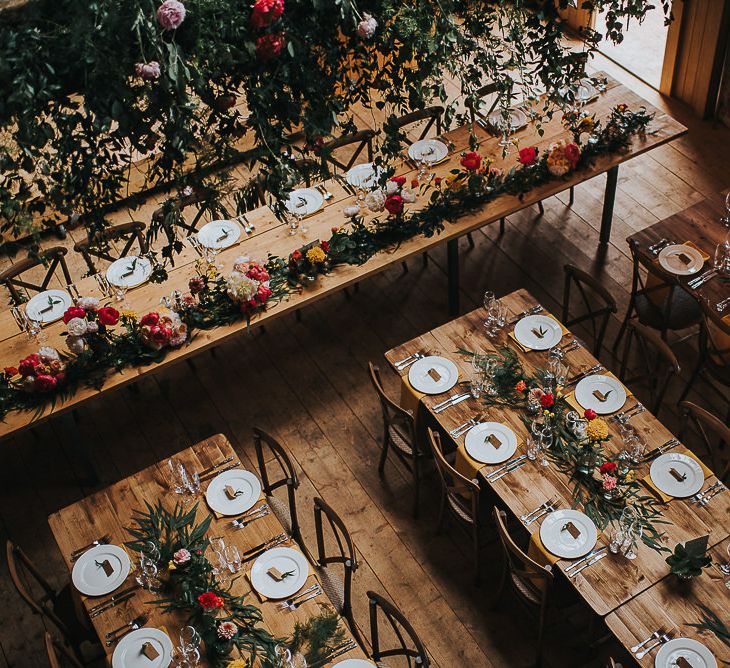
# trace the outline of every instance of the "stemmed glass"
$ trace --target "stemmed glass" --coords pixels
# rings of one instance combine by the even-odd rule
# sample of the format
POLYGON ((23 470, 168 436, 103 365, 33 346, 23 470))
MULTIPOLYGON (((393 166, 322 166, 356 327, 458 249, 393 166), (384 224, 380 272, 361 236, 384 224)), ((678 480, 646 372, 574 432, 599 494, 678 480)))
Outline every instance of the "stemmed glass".
MULTIPOLYGON (((490 307, 495 300, 496 300, 496 296, 494 292, 490 291, 485 291, 483 298, 483 303, 484 307, 488 315, 489 313, 490 307)), ((485 320, 484 325, 485 327, 489 327, 488 320, 485 320)))
POLYGON ((547 422, 543 427, 540 437, 540 446, 539 450, 541 456, 538 464, 542 467, 549 467, 549 461, 546 454, 552 445, 554 437, 552 430, 547 422))
POLYGON ((569 372, 569 367, 561 362, 561 358, 553 357, 548 360, 547 372, 548 378, 553 381, 557 385, 564 385, 569 372))
POLYGON ((491 338, 495 338, 504 326, 505 326, 507 317, 507 310, 504 304, 496 298, 491 301, 487 307, 487 319, 484 326, 487 328, 487 336, 491 338))
POLYGON ((194 496, 200 491, 200 481, 197 475, 190 476, 187 471, 184 465, 179 459, 173 457, 168 460, 168 466, 170 470, 172 483, 171 487, 175 493, 183 496, 185 500, 194 496))
POLYGON ((160 553, 155 543, 151 541, 146 541, 139 554, 138 571, 134 578, 139 585, 146 589, 153 590, 160 584, 157 578, 160 553))
POLYGON ((194 666, 198 664, 200 660, 200 651, 201 637, 197 630, 192 626, 186 626, 181 629, 179 636, 180 642, 180 649, 185 658, 194 666))
POLYGON ((223 558, 225 559, 228 569, 234 574, 239 572, 242 565, 242 561, 240 553, 236 546, 231 545, 225 547, 223 551, 223 558))
POLYGON ((26 318, 26 332, 29 339, 37 343, 41 343, 47 339, 47 336, 42 326, 42 322, 31 317, 27 312, 25 312, 26 318))
POLYGON ((504 154, 511 143, 509 138, 512 131, 512 121, 510 109, 504 109, 500 112, 498 127, 501 133, 501 137, 499 143, 503 150, 504 154))
POLYGON ((115 301, 121 305, 125 304, 126 296, 129 286, 121 282, 112 286, 115 301))
POLYGON ((619 521, 619 528, 623 536, 621 547, 623 555, 630 560, 636 559, 637 555, 635 551, 637 544, 643 533, 643 529, 641 525, 636 511, 630 506, 626 506, 622 511, 619 521))
POLYGON ((473 398, 479 399, 484 389, 484 378, 482 360, 478 353, 472 356, 471 361, 473 373, 473 377, 470 384, 470 390, 473 398))
POLYGON ((624 443, 626 451, 632 463, 636 464, 640 463, 646 446, 636 430, 628 425, 621 429, 621 433, 624 443))

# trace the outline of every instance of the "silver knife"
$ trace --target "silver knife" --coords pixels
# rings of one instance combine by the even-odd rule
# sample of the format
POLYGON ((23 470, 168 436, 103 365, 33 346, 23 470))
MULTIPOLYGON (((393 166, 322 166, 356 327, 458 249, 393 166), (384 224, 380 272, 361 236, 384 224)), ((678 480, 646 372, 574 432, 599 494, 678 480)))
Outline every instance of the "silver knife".
POLYGON ((96 617, 103 613, 135 596, 137 591, 132 591, 115 600, 107 603, 105 606, 99 608, 88 615, 92 618, 96 617))
POLYGON ((100 603, 95 605, 88 610, 88 613, 91 614, 106 606, 111 603, 115 602, 127 594, 133 592, 140 586, 136 584, 118 592, 108 599, 100 603))
POLYGON ((581 566, 570 573, 568 577, 574 577, 583 570, 591 566, 599 561, 603 558, 607 556, 608 552, 603 552, 585 563, 581 566))
POLYGON ((522 454, 507 462, 501 466, 495 469, 485 476, 485 477, 489 478, 499 473, 505 469, 525 459, 526 459, 526 455, 522 454))
POLYGON ((599 553, 608 550, 607 546, 602 546, 593 550, 583 557, 572 563, 566 566, 565 571, 569 571, 578 567, 586 561, 597 555, 599 553))
POLYGON ((526 464, 528 460, 524 460, 505 470, 495 477, 489 478, 489 482, 494 482, 500 479, 506 475, 520 468, 526 464))
POLYGON ((440 402, 436 404, 432 407, 434 410, 442 407, 448 404, 452 401, 458 398, 467 394, 469 393, 460 393, 462 394, 458 394, 448 397, 447 399, 440 402))
POLYGON ((449 403, 445 405, 438 409, 435 409, 434 412, 437 413, 443 412, 446 408, 451 407, 458 404, 471 398, 471 394, 469 393, 459 396, 449 403))

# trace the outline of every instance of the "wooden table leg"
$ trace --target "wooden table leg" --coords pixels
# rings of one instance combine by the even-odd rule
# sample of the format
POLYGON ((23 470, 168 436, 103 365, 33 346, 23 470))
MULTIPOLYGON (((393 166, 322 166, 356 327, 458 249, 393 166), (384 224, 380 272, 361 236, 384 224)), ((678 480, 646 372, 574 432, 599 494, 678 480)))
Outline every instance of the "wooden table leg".
POLYGON ((607 171, 607 179, 601 225, 600 236, 600 244, 609 244, 614 207, 618 176, 618 164, 607 171))
POLYGON ((458 239, 454 239, 447 242, 448 285, 449 315, 455 318, 459 313, 459 256, 458 239))

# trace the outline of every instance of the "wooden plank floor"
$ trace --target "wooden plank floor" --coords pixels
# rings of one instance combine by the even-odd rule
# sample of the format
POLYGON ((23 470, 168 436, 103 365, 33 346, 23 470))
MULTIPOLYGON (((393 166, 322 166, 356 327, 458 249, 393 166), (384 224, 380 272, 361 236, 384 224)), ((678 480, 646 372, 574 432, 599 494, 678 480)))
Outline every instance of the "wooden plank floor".
MULTIPOLYGON (((407 473, 389 461, 384 481, 376 474, 381 426, 379 410, 366 374, 368 359, 381 363, 383 351, 447 320, 445 249, 438 250, 425 268, 416 260, 405 275, 398 266, 363 283, 350 299, 335 294, 304 311, 302 323, 288 317, 202 357, 139 384, 137 392, 122 390, 81 407, 78 422, 65 415, 0 444, 0 537, 16 540, 59 586, 67 575, 46 522, 48 513, 212 434, 224 432, 244 461, 252 465, 251 426, 258 425, 274 434, 292 454, 302 472, 300 511, 306 539, 313 539, 311 499, 318 494, 341 514, 351 531, 363 563, 353 582, 356 617, 366 624, 366 589, 382 590, 405 612, 427 645, 438 668, 530 665, 531 628, 522 611, 507 598, 495 609, 489 607, 501 559, 496 543, 486 550, 483 587, 473 587, 469 553, 455 528, 436 536, 437 481, 433 475, 427 478, 421 517, 411 517, 411 489, 407 473), (91 487, 82 448, 86 450, 101 482, 91 487)), ((680 105, 670 104, 605 60, 595 64, 625 82, 658 106, 665 107, 691 129, 686 137, 621 167, 612 242, 604 255, 596 252, 605 176, 577 187, 574 207, 567 209, 567 192, 545 201, 545 217, 538 219, 534 207, 510 217, 503 237, 495 225, 478 233, 474 250, 462 243, 462 311, 478 306, 485 288, 504 293, 524 286, 556 313, 562 294, 562 264, 570 261, 600 277, 625 309, 630 285, 630 263, 624 237, 729 185, 724 162, 730 143, 730 130, 694 120, 680 105)), ((0 563, 0 666, 45 666, 41 622, 30 614, 11 586, 5 565, 0 563)), ((602 665, 575 622, 582 612, 579 608, 557 617, 550 630, 548 662, 561 667, 602 665)), ((662 418, 671 428, 676 427, 677 385, 669 394, 662 418)), ((727 410, 722 399, 695 392, 691 398, 718 412, 727 410)), ((691 341, 679 348, 685 379, 694 360, 691 341)), ((607 341, 611 345, 620 321, 613 320, 607 341)), ((387 375, 388 389, 397 393, 396 379, 387 375)), ((614 365, 607 351, 603 361, 614 365)), ((611 652, 610 644, 597 653, 611 652)))

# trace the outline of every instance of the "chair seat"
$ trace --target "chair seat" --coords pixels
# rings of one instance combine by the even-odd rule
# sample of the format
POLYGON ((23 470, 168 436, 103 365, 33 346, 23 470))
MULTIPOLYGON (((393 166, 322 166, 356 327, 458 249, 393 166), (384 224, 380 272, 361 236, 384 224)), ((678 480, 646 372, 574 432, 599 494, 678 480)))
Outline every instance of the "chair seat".
POLYGON ((464 507, 460 501, 451 494, 447 494, 446 500, 451 509, 460 519, 469 524, 474 524, 473 519, 470 512, 464 507))
POLYGON ((315 569, 321 583, 322 589, 338 613, 341 613, 344 608, 344 584, 341 578, 329 568, 318 566, 315 569))
POLYGON ((541 601, 541 597, 533 585, 523 580, 520 576, 513 572, 510 573, 512 582, 515 588, 524 599, 535 605, 540 605, 541 601))
POLYGON ((414 454, 412 446, 396 426, 392 424, 388 426, 388 431, 389 437, 393 446, 406 456, 413 457, 414 454))
POLYGON ((671 298, 672 302, 668 321, 664 321, 664 308, 651 301, 646 294, 637 294, 635 304, 637 313, 640 323, 658 330, 668 329, 673 330, 680 330, 690 327, 699 323, 701 319, 701 308, 698 302, 693 297, 683 290, 674 288, 671 298))
POLYGON ((288 503, 272 495, 267 495, 266 500, 271 510, 280 522, 287 534, 291 535, 293 524, 288 503))

